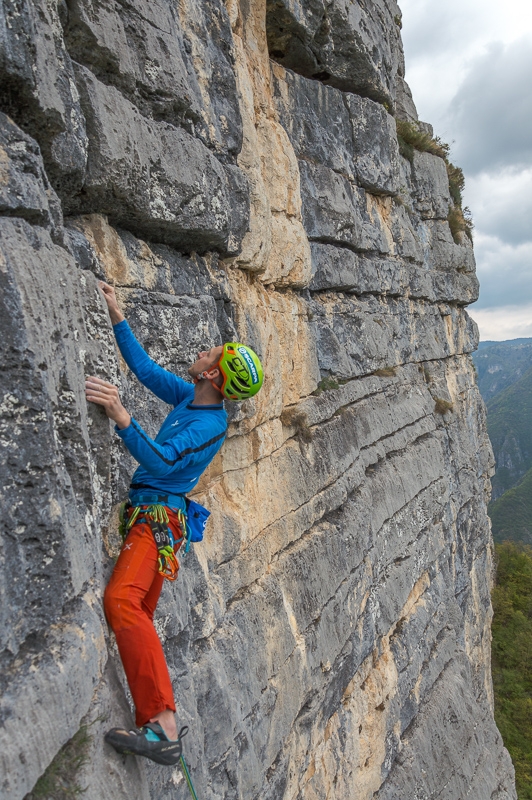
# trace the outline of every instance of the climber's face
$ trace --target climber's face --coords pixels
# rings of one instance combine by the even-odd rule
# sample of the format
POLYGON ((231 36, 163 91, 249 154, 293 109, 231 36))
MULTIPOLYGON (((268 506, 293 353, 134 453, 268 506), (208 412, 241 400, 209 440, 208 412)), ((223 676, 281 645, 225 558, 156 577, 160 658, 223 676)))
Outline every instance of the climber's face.
POLYGON ((188 369, 189 375, 194 379, 205 372, 210 373, 215 371, 219 374, 218 370, 212 370, 212 368, 219 360, 222 354, 223 346, 217 346, 204 351, 198 352, 197 359, 188 369))

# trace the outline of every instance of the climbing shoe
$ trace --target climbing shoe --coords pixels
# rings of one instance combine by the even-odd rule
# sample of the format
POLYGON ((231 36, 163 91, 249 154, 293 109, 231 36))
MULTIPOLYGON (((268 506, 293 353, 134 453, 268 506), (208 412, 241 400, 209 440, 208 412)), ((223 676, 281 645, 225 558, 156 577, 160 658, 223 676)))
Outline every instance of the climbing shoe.
POLYGON ((121 728, 113 728, 105 734, 105 741, 113 747, 119 753, 136 755, 145 757, 159 764, 170 766, 177 765, 182 754, 182 739, 186 734, 188 730, 186 726, 181 729, 177 740, 169 740, 159 723, 148 723, 141 728, 127 731, 121 728))

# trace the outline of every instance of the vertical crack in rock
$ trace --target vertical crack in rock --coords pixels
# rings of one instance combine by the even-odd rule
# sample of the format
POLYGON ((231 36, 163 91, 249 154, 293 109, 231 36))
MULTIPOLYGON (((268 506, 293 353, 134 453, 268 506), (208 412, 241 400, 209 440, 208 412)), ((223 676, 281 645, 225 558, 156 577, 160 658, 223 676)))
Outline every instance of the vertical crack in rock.
POLYGON ((417 112, 404 76, 399 9, 392 0, 286 2, 282 0, 168 2, 77 0, 55 3, 20 0, 5 4, 0 31, 0 253, 2 364, 0 411, 2 534, 0 549, 0 795, 29 800, 40 775, 61 782, 62 749, 81 730, 90 730, 83 762, 69 780, 90 800, 168 800, 187 796, 182 773, 116 754, 102 742, 107 727, 132 724, 129 690, 102 609, 102 593, 118 551, 117 512, 135 465, 102 412, 84 401, 84 376, 92 373, 118 384, 124 404, 153 436, 168 410, 135 380, 118 353, 96 279, 110 281, 135 332, 154 359, 183 377, 197 351, 234 338, 249 343, 264 361, 266 378, 260 395, 231 409, 228 439, 198 485, 194 496, 212 511, 205 540, 186 557, 176 584, 165 586, 155 619, 174 683, 179 723, 190 726, 186 755, 199 796, 209 800, 306 800, 485 799, 515 800, 513 769, 494 722, 490 666, 492 551, 486 507, 493 460, 470 354, 477 347, 478 331, 464 309, 479 296, 473 251, 467 236, 453 238, 447 219, 452 202, 444 160, 415 150, 410 162, 400 155, 394 118, 417 122, 417 112))

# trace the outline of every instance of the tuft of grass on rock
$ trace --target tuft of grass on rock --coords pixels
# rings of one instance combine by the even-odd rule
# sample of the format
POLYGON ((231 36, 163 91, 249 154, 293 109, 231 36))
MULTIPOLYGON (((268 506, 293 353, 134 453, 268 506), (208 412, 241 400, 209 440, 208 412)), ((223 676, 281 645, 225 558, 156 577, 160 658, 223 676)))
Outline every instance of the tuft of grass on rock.
POLYGON ((432 381, 432 376, 429 369, 426 365, 419 364, 418 369, 419 367, 419 370, 422 374, 425 381, 427 385, 430 385, 432 381))
POLYGON ((447 161, 446 165, 449 182, 449 189, 451 197, 455 205, 462 207, 462 196, 465 186, 465 180, 462 168, 453 165, 451 162, 447 161))
POLYGON ((43 774, 37 781, 31 792, 23 800, 75 800, 87 790, 83 788, 78 783, 78 772, 89 760, 88 752, 93 737, 89 732, 89 726, 84 724, 77 732, 61 749, 56 755, 43 774))
POLYGON ((414 149, 423 152, 428 152, 445 160, 447 160, 450 148, 449 145, 443 142, 437 137, 431 137, 429 133, 422 131, 416 124, 401 120, 396 120, 397 133, 401 154, 411 162, 413 162, 414 149))
POLYGON ((294 427, 296 431, 296 435, 304 442, 309 443, 312 441, 312 431, 309 425, 306 414, 296 408, 284 409, 280 416, 281 422, 285 427, 294 427))
POLYGON ((456 244, 461 244, 461 235, 464 234, 468 237, 470 241, 473 241, 473 236, 472 232, 474 227, 470 210, 466 206, 463 210, 459 205, 453 205, 449 211, 447 220, 454 240, 456 244))
POLYGON ((453 410, 454 407, 452 402, 446 400, 442 398, 434 397, 435 405, 434 409, 435 413, 439 414, 443 416, 448 412, 453 410))
POLYGON ((386 366, 386 367, 375 370, 373 374, 380 377, 390 377, 395 376, 397 367, 393 366, 386 366))
POLYGON ((322 392, 326 391, 333 390, 340 388, 340 383, 331 377, 324 377, 318 384, 317 388, 311 394, 315 396, 319 396, 322 392))
POLYGON ((462 206, 465 181, 462 169, 449 161, 450 146, 438 137, 431 137, 427 132, 420 129, 416 124, 401 120, 396 120, 397 137, 401 155, 412 164, 414 159, 414 149, 423 152, 428 152, 443 159, 446 165, 449 184, 449 191, 453 204, 449 212, 448 222, 455 244, 462 244, 462 233, 472 242, 474 226, 470 209, 462 206))

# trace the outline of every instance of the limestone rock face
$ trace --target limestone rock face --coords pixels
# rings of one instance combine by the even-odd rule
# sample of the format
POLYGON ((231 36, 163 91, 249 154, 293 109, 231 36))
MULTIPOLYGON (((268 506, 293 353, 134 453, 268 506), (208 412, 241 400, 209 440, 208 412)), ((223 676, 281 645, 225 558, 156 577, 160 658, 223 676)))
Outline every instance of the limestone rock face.
POLYGON ((202 250, 217 249, 225 253, 238 251, 248 224, 249 202, 245 175, 235 166, 224 167, 201 142, 183 130, 167 123, 148 120, 116 89, 98 82, 87 69, 78 66, 77 74, 89 135, 87 167, 83 191, 69 203, 69 211, 87 212, 104 211, 115 223, 160 241, 202 250))
POLYGON ((111 281, 133 329, 154 359, 183 377, 199 349, 237 338, 250 344, 265 362, 265 387, 253 400, 231 407, 227 440, 199 484, 194 497, 212 511, 205 540, 182 560, 179 581, 164 588, 155 621, 174 682, 179 722, 191 728, 185 749, 198 795, 206 800, 398 800, 514 799, 513 769, 493 719, 490 654, 492 552, 486 504, 493 461, 471 358, 479 334, 463 308, 479 294, 470 240, 454 241, 447 220, 451 200, 444 161, 416 151, 412 164, 399 154, 394 118, 418 118, 402 69, 399 8, 391 1, 347 2, 213 1, 5 3, 0 32, 0 250, 2 369, 0 490, 3 526, 0 560, 1 699, 0 796, 28 800, 38 779, 53 761, 57 781, 85 789, 86 800, 169 800, 188 796, 181 772, 118 755, 102 742, 107 727, 132 724, 130 700, 114 641, 103 616, 102 593, 118 551, 117 511, 135 465, 100 409, 84 402, 84 377, 94 373, 118 385, 125 405, 153 436, 168 410, 131 376, 117 350, 96 279, 111 281), (85 763, 72 775, 58 754, 80 729, 85 732, 85 763))
POLYGON ((393 105, 395 101, 395 76, 402 67, 403 59, 400 35, 401 14, 398 5, 393 1, 377 0, 348 2, 342 0, 303 2, 299 0, 267 0, 267 35, 271 56, 285 67, 348 92, 353 92, 393 105))

